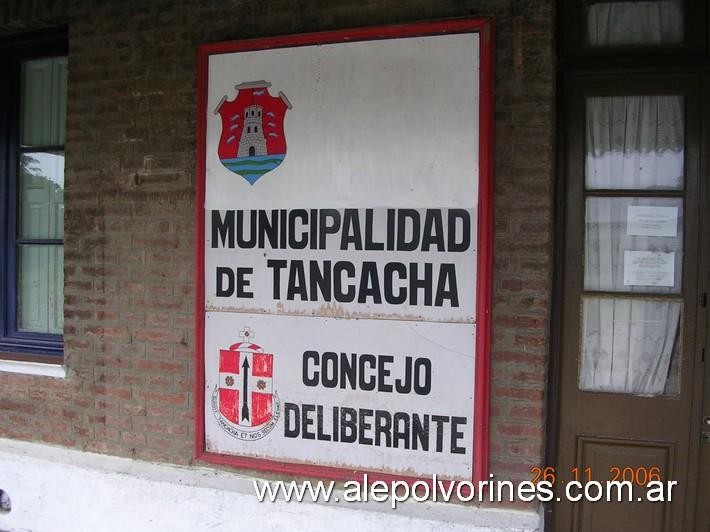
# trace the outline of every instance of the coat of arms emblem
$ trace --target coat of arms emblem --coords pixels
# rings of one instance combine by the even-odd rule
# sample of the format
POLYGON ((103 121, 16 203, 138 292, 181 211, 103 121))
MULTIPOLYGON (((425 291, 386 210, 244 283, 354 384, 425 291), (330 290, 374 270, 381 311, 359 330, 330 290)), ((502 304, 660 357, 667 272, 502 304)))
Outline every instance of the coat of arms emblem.
POLYGON ((282 91, 276 96, 272 96, 269 91, 271 83, 262 80, 236 84, 237 94, 234 100, 228 100, 226 94, 215 109, 215 113, 221 116, 222 130, 218 148, 218 156, 224 167, 244 178, 252 185, 263 175, 279 166, 285 158, 287 148, 284 130, 284 120, 286 112, 293 107, 282 91))
POLYGON ((252 342, 253 332, 246 328, 240 335, 244 340, 219 351, 219 379, 213 393, 212 408, 219 425, 228 433, 236 438, 244 440, 258 440, 269 434, 276 424, 280 411, 279 398, 273 388, 273 354, 265 352, 261 346, 252 342))

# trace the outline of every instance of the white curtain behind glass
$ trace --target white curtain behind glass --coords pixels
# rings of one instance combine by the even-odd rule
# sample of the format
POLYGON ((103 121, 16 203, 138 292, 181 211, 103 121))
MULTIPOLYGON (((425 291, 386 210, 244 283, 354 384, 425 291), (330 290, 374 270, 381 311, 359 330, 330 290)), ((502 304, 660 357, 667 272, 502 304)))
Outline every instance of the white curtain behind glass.
MULTIPOLYGON (((588 189, 682 189, 684 144, 683 101, 679 96, 591 97, 587 102, 587 145, 586 180, 588 189)), ((662 394, 666 388, 673 354, 679 331, 681 303, 672 301, 586 297, 583 310, 582 353, 579 380, 580 389, 587 390, 654 395, 662 394)), ((626 228, 626 208, 640 202, 631 198, 597 198, 588 201, 585 259, 585 289, 589 291, 634 290, 624 286, 621 276, 625 250, 653 250, 653 246, 677 253, 676 284, 670 291, 680 291, 680 268, 682 253, 682 231, 674 238, 654 237, 654 246, 648 238, 628 236, 626 228)), ((673 205, 673 199, 656 200, 645 199, 644 204, 673 205)), ((682 209, 679 203, 679 228, 682 228, 682 209)), ((668 292, 669 288, 657 288, 653 292, 668 292)))
POLYGON ((584 390, 651 395, 663 394, 667 384, 671 363, 679 328, 681 306, 680 302, 632 300, 627 299, 585 298, 584 305, 582 364, 580 368, 580 389, 584 390))
POLYGON ((588 189, 681 189, 683 177, 684 143, 684 127, 683 100, 681 96, 622 96, 618 97, 596 97, 587 99, 587 136, 586 181, 588 189))
POLYGON ((683 39, 684 19, 682 2, 678 0, 665 0, 666 1, 604 2, 590 5, 587 9, 587 21, 588 43, 593 46, 654 45, 680 43, 683 39))

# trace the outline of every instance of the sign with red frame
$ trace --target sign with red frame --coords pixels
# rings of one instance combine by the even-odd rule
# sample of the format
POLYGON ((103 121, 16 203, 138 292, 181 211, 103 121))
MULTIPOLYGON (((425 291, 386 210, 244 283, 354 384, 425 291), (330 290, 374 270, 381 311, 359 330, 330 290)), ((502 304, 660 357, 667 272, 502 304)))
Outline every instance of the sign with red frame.
POLYGON ((417 479, 487 480, 491 280, 492 258, 493 27, 489 19, 454 20, 307 34, 204 45, 199 48, 197 198, 195 453, 198 460, 243 468, 334 479, 417 479))

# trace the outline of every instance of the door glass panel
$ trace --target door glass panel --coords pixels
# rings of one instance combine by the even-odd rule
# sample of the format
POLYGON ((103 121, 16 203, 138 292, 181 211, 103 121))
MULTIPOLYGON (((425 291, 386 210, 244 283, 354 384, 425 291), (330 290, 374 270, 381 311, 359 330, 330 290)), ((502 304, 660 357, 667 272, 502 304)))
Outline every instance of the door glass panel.
POLYGON ((17 327, 22 331, 58 334, 62 334, 63 322, 63 245, 20 245, 18 251, 17 327))
POLYGON ((585 260, 584 288, 588 291, 615 291, 669 293, 680 293, 681 289, 683 254, 683 202, 681 198, 597 197, 587 197, 586 204, 585 260))
POLYGON ((679 375, 678 346, 680 325, 681 303, 677 301, 618 298, 584 297, 582 307, 582 351, 579 370, 579 388, 584 391, 610 392, 652 396, 659 395, 676 395, 679 391, 679 375))
POLYGON ((684 109, 682 95, 662 96, 630 96, 592 97, 587 99, 586 112, 587 121, 585 182, 587 189, 604 189, 679 190, 683 188, 684 159, 684 109))
POLYGON ((679 0, 658 0, 651 1, 601 2, 593 3, 586 8, 588 44, 595 47, 608 46, 677 44, 682 42, 684 37, 684 19, 683 2, 679 0))
POLYGON ((21 154, 20 159, 20 193, 19 212, 20 220, 19 237, 23 239, 63 239, 64 197, 64 152, 33 152, 21 154))

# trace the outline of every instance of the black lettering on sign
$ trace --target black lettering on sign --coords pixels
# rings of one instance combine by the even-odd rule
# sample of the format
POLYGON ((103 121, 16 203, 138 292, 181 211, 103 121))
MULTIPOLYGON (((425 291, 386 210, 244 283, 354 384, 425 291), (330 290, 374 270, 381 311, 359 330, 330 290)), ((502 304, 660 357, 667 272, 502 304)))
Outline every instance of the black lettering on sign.
POLYGON ((445 416, 434 415, 430 417, 433 423, 434 421, 436 428, 436 452, 443 452, 443 438, 444 424, 448 422, 449 418, 445 416))
POLYGON ((316 436, 315 432, 310 432, 309 426, 310 427, 314 424, 314 420, 308 415, 315 412, 315 405, 309 404, 303 404, 301 407, 302 416, 301 420, 302 434, 302 439, 309 439, 314 440, 316 436))
POLYGON ((317 430, 316 439, 320 441, 331 441, 331 434, 325 432, 324 427, 324 413, 322 405, 317 405, 316 410, 316 414, 317 430))
POLYGON ((386 248, 389 252, 395 249, 395 229, 396 231, 395 217, 396 209, 387 209, 387 220, 386 227, 387 233, 386 240, 387 244, 386 248))
POLYGON ((343 216, 343 226, 340 247, 341 250, 352 249, 358 250, 362 250, 362 237, 360 229, 359 213, 357 209, 344 209, 343 216))
POLYGON ((372 298, 373 303, 380 304, 382 301, 380 290, 380 285, 378 276, 376 263, 372 262, 363 262, 360 283, 360 288, 358 296, 358 303, 365 303, 368 297, 372 298))
POLYGON ((419 265, 416 263, 410 263, 410 270, 411 274, 410 283, 410 292, 409 299, 411 304, 414 305, 418 304, 418 290, 424 290, 424 306, 431 306, 432 302, 432 264, 428 263, 424 264, 424 272, 422 277, 418 277, 418 269, 419 265))
POLYGON ((319 381, 318 377, 318 373, 316 369, 319 363, 319 353, 315 351, 307 351, 303 353, 302 370, 302 380, 304 385, 312 387, 317 386, 319 381), (309 371, 309 366, 315 369, 309 371))
POLYGON ((379 446, 383 445, 382 441, 384 440, 384 446, 391 447, 392 436, 391 432, 392 422, 391 414, 386 411, 377 410, 375 414, 375 445, 379 446))
POLYGON ((357 413, 355 409, 346 407, 341 407, 340 412, 340 422, 341 428, 340 441, 347 443, 354 443, 357 439, 357 413))
POLYGON ((211 248, 256 248, 265 249, 267 245, 272 249, 326 249, 380 251, 464 252, 471 246, 471 213, 464 209, 427 209, 422 211, 415 209, 359 209, 355 208, 337 209, 328 208, 324 209, 272 209, 211 211, 211 248), (328 235, 334 235, 334 239, 329 240, 328 235))
POLYGON ((279 249, 286 249, 287 247, 288 222, 287 215, 287 210, 281 209, 279 212, 279 249))
POLYGON ((284 436, 288 438, 297 438, 300 433, 300 410, 298 405, 286 402, 288 403, 284 403, 284 436))
POLYGON ((417 358, 414 362, 413 376, 414 378, 414 390, 417 395, 428 395, 431 390, 431 376, 432 372, 431 367, 431 361, 426 358, 417 358))
POLYGON ((402 356, 403 364, 394 366, 396 374, 392 376, 395 357, 389 354, 363 354, 327 351, 322 354, 314 350, 305 350, 302 356, 302 382, 309 387, 321 386, 328 389, 336 388, 391 393, 409 394, 413 391, 418 395, 427 395, 431 393, 432 371, 431 361, 424 357, 413 358, 409 356, 402 356))
POLYGON ((236 292, 238 298, 253 298, 253 293, 246 290, 247 287, 250 286, 250 281, 246 279, 246 275, 251 275, 253 272, 253 268, 241 267, 237 268, 236 275, 236 292))
POLYGON ((231 297, 234 293, 235 278, 233 269, 226 267, 216 267, 216 297, 231 297))
POLYGON ((260 210, 258 219, 259 219, 258 228, 259 226, 258 239, 258 247, 263 249, 268 238, 269 246, 273 249, 278 249, 278 234, 279 212, 278 210, 270 210, 271 216, 268 216, 268 211, 260 210))
POLYGON ((334 388, 338 387, 338 355, 333 352, 324 352, 322 356, 322 366, 321 379, 322 385, 326 388, 334 388))
POLYGON ((300 219, 303 226, 307 225, 308 221, 308 212, 304 209, 297 209, 289 212, 289 219, 288 217, 289 225, 289 246, 293 249, 306 249, 308 242, 308 231, 304 229, 300 231, 300 239, 297 238, 298 234, 296 227, 296 220, 300 219))
POLYGON ((411 209, 399 209, 397 213, 397 242, 396 249, 399 251, 412 251, 418 248, 420 235, 420 217, 418 211, 411 209), (407 239, 408 228, 411 223, 411 238, 407 239))
POLYGON ((393 448, 399 448, 410 449, 410 417, 408 414, 400 412, 396 412, 393 417, 393 448))
POLYGON ((347 353, 341 352, 340 355, 340 389, 356 389, 357 385, 357 373, 358 375, 356 359, 357 357, 356 353, 350 353, 349 357, 347 353))
POLYGON ((324 261, 322 269, 318 268, 318 263, 315 261, 310 261, 309 275, 310 287, 310 301, 317 301, 319 292, 323 301, 331 301, 331 287, 332 283, 331 270, 331 261, 324 261))
POLYGON ((373 439, 367 435, 371 429, 372 425, 370 419, 373 415, 373 410, 369 409, 359 409, 359 420, 358 443, 362 445, 373 445, 373 439))
POLYGON ((218 248, 221 240, 221 247, 234 248, 235 243, 234 236, 234 211, 225 211, 224 220, 221 216, 220 211, 213 209, 211 219, 212 224, 211 241, 211 248, 218 248))
POLYGON ((471 241, 471 222, 470 213, 464 209, 450 209, 448 212, 448 251, 453 252, 462 252, 469 249, 471 241), (458 224, 459 220, 461 223, 461 240, 457 241, 456 237, 458 224))
POLYGON ((404 305, 444 306, 459 307, 459 301, 456 268, 454 263, 445 263, 438 265, 435 271, 433 263, 407 263, 393 262, 382 264, 372 261, 363 261, 358 272, 355 264, 349 261, 338 261, 333 263, 329 260, 321 261, 313 260, 307 261, 299 260, 267 259, 266 264, 273 272, 273 298, 279 301, 282 297, 281 283, 286 283, 286 299, 291 300, 351 303, 355 301, 362 303, 382 304, 384 295, 384 302, 394 305, 404 305))
POLYGON ((397 305, 405 303, 407 299, 407 290, 405 285, 400 282, 397 287, 397 291, 395 294, 395 273, 398 280, 407 280, 407 267, 402 263, 396 262, 386 263, 384 270, 384 285, 385 301, 389 304, 397 305))
POLYGON ((394 357, 390 355, 380 355, 378 358, 378 392, 392 392, 393 388, 389 382, 389 377, 391 373, 389 366, 394 362, 394 357))
POLYGON ((236 222, 237 244, 239 248, 246 249, 255 247, 257 243, 257 211, 251 210, 253 211, 249 211, 249 229, 248 237, 245 236, 245 230, 244 211, 237 211, 237 218, 236 222))
POLYGON ((429 451, 429 416, 420 416, 415 413, 412 417, 412 448, 416 451, 420 446, 423 451, 429 451))
POLYGON ((465 454, 466 449, 458 445, 459 442, 464 436, 463 432, 458 430, 459 425, 465 425, 468 420, 464 417, 451 417, 451 428, 450 432, 451 438, 451 448, 450 450, 452 454, 465 454))
POLYGON ((384 249, 384 243, 375 241, 373 233, 374 233, 373 224, 373 209, 366 209, 365 214, 365 250, 371 250, 378 251, 384 249))
POLYGON ((280 270, 287 266, 287 260, 280 260, 268 259, 267 262, 267 268, 271 268, 273 271, 273 300, 280 300, 280 270))
POLYGON ((317 222, 318 218, 318 209, 310 209, 310 233, 309 237, 310 243, 310 249, 317 249, 317 232, 318 226, 317 222))
POLYGON ((376 357, 370 354, 364 354, 359 356, 359 387, 361 390, 370 391, 374 390, 376 386, 376 376, 374 372, 376 365, 376 357), (366 366, 368 366, 372 373, 366 372, 366 366), (372 378, 365 380, 368 375, 372 378))
POLYGON ((458 307, 459 305, 458 292, 456 278, 455 264, 442 264, 440 267, 440 274, 438 280, 436 293, 435 306, 443 306, 444 300, 449 300, 449 305, 453 307, 458 307))
MULTIPOLYGON (((318 404, 304 404, 284 403, 284 436, 290 438, 301 438, 307 440, 330 441, 391 448, 419 450, 427 452, 433 447, 437 453, 465 454, 468 450, 462 444, 467 417, 462 417, 402 412, 391 412, 366 408, 336 407, 328 407, 318 404), (448 445, 443 442, 447 434, 449 438, 448 445)), ((311 359, 314 352, 308 352, 311 359)))
POLYGON ((303 301, 308 300, 307 288, 303 261, 290 261, 289 277, 287 295, 287 300, 294 300, 296 295, 298 295, 300 300, 303 301))
POLYGON ((424 224, 422 238, 422 243, 421 247, 422 251, 430 251, 432 246, 432 245, 436 246, 436 250, 442 252, 446 249, 444 234, 442 215, 441 211, 439 210, 428 209, 425 214, 424 224))
POLYGON ((342 303, 354 301, 356 292, 355 286, 351 284, 345 285, 343 281, 343 274, 346 274, 348 279, 353 279, 355 276, 355 267, 351 262, 343 261, 337 261, 333 267, 334 271, 333 277, 334 285, 334 294, 335 300, 342 303), (347 291, 343 291, 344 286, 347 286, 347 291))
POLYGON ((320 231, 318 249, 326 249, 326 236, 329 234, 336 234, 340 230, 341 220, 340 212, 335 209, 322 209, 320 214, 319 227, 320 231))

